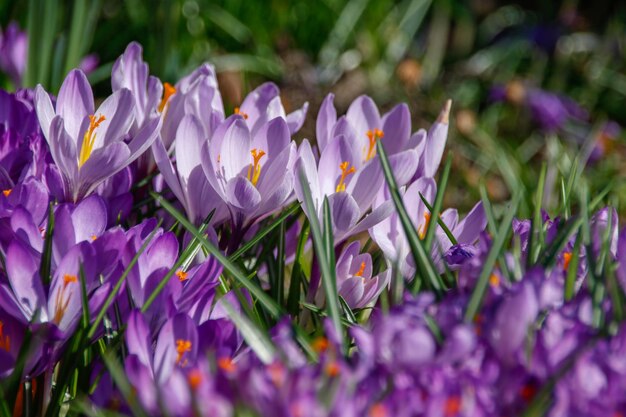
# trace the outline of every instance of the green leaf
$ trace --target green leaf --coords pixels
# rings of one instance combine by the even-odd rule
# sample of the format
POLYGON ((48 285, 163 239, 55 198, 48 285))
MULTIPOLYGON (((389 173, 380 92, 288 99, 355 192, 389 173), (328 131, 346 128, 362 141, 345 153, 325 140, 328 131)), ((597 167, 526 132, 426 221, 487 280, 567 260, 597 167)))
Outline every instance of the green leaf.
POLYGON ((569 263, 567 271, 567 275, 565 284, 564 289, 564 297, 565 301, 569 301, 573 298, 575 287, 575 283, 578 276, 579 263, 580 257, 580 250, 582 242, 582 234, 578 233, 573 249, 569 263))
POLYGON ((55 219, 53 206, 50 202, 48 210, 48 224, 46 230, 43 250, 40 268, 40 275, 45 286, 51 282, 51 271, 52 247, 52 243, 53 235, 55 224, 55 219))
POLYGON ((279 318, 282 313, 281 307, 258 286, 248 279, 241 269, 225 256, 211 243, 179 212, 166 200, 161 196, 151 191, 150 194, 168 213, 181 223, 182 226, 191 233, 210 254, 216 258, 238 283, 245 287, 257 300, 273 318, 279 318))
POLYGON ((492 272, 496 262, 504 246, 507 237, 512 227, 512 221, 521 200, 521 192, 517 192, 512 201, 511 205, 508 209, 502 222, 485 261, 474 290, 470 298, 464 319, 467 322, 471 322, 479 311, 485 293, 489 282, 489 278, 492 272))
POLYGON ((291 275, 287 303, 287 309, 290 314, 295 317, 299 313, 300 290, 304 280, 304 273, 302 269, 303 256, 304 248, 309 236, 310 227, 308 222, 305 219, 301 230, 296 249, 295 260, 291 275))
MULTIPOLYGON (((435 236, 436 228, 437 224, 444 223, 440 218, 440 214, 442 209, 444 196, 448 181, 452 160, 452 153, 449 153, 445 163, 444 167, 438 186, 437 193, 433 207, 427 207, 431 215, 424 241, 424 245, 428 250, 432 250, 433 240, 435 236), (431 221, 435 218, 435 222, 431 221)), ((448 237, 453 236, 450 240, 453 244, 456 244, 456 240, 447 227, 442 228, 448 237)), ((426 200, 420 192, 420 196, 424 202, 426 200)))
POLYGON ((417 270, 416 276, 411 284, 414 294, 422 281, 421 277, 426 277, 425 282, 426 286, 440 296, 444 288, 440 277, 437 273, 430 256, 426 251, 422 242, 419 238, 407 212, 391 169, 382 141, 377 141, 377 151, 390 192, 393 201, 402 224, 403 229, 408 241, 417 270))
POLYGON ((528 248, 526 264, 528 270, 536 261, 543 244, 543 223, 541 210, 545 185, 547 167, 545 162, 542 167, 537 188, 534 205, 534 215, 531 224, 529 236, 528 248))

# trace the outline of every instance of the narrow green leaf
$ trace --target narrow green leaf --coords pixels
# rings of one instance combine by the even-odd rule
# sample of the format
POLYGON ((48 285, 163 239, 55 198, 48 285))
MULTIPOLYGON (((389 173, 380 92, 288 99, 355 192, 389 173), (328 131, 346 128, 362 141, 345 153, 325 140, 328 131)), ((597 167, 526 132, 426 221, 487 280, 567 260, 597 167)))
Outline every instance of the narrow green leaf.
MULTIPOLYGON (((437 216, 437 223, 442 229, 451 243, 454 245, 459 244, 452 232, 439 216, 437 216)), ((432 213, 434 209, 422 194, 421 191, 419 194, 422 201, 428 210, 432 213)), ((428 224, 432 223, 432 221, 428 224)), ((432 220, 432 215, 431 218, 432 220)))
POLYGON ((567 271, 567 275, 565 284, 564 289, 564 297, 565 301, 569 301, 573 298, 575 287, 575 283, 578 276, 579 263, 580 257, 580 250, 582 242, 582 234, 578 233, 573 249, 569 263, 567 271))
POLYGON ((43 250, 40 268, 40 274, 43 281, 44 285, 48 285, 51 280, 51 270, 52 248, 52 243, 53 235, 55 224, 55 219, 53 206, 50 202, 48 210, 48 224, 45 233, 44 248, 43 250))
POLYGON ((541 210, 546 179, 547 165, 544 163, 541 170, 534 203, 534 215, 531 222, 526 263, 527 269, 531 267, 536 261, 543 243, 543 222, 541 210))
POLYGON ((102 357, 104 363, 110 374, 112 379, 132 411, 133 415, 140 417, 147 417, 147 415, 138 403, 137 400, 138 396, 133 394, 133 388, 127 378, 123 368, 119 363, 118 360, 111 351, 107 351, 102 357))
POLYGON ((507 237, 512 227, 512 220, 518 208, 521 198, 521 192, 517 192, 501 223, 500 227, 485 261, 474 290, 469 301, 465 316, 464 318, 466 322, 471 322, 479 311, 485 293, 488 285, 489 279, 495 265, 495 263, 502 250, 507 237))
MULTIPOLYGON (((433 241, 438 223, 444 223, 440 218, 440 214, 443 206, 443 200, 447 185, 452 161, 452 153, 449 153, 447 157, 441 177, 438 186, 437 193, 433 207, 428 207, 431 215, 424 241, 424 245, 428 250, 432 250, 433 241)), ((424 202, 425 199, 420 192, 420 196, 424 202)), ((453 235, 451 241, 455 244, 453 235)), ((443 231, 449 230, 447 227, 443 231)), ((450 233, 449 238, 452 233, 450 233)))
POLYGON ((291 275, 287 303, 287 309, 290 314, 294 316, 297 316, 299 308, 300 295, 300 291, 304 275, 302 268, 303 257, 304 248, 309 236, 310 227, 308 222, 305 219, 301 230, 296 249, 295 260, 291 275))
POLYGON ((388 158, 381 140, 376 143, 378 154, 387 184, 388 186, 405 234, 407 238, 416 267, 417 273, 415 278, 411 284, 413 292, 415 293, 421 281, 422 276, 426 278, 425 282, 426 286, 440 296, 443 290, 443 284, 433 264, 430 256, 426 251, 405 208, 396 182, 391 169, 388 158))
POLYGON ((190 232, 210 254, 216 258, 238 283, 245 287, 262 305, 273 318, 279 318, 282 313, 281 307, 258 286, 248 279, 238 266, 237 266, 225 256, 211 243, 179 212, 166 200, 161 196, 151 191, 150 194, 167 212, 180 222, 182 226, 190 232))

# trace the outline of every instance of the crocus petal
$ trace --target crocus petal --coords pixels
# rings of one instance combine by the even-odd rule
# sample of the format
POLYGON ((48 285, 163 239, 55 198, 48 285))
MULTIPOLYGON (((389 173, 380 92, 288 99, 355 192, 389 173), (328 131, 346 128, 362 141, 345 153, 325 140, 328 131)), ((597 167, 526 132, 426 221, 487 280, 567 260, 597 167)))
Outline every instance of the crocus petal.
MULTIPOLYGON (((311 193, 313 204, 316 210, 321 205, 321 192, 320 188, 316 161, 309 143, 305 138, 299 149, 299 156, 294 167, 294 174, 295 178, 294 189, 297 197, 302 203, 304 200, 304 192, 303 192, 301 180, 304 180, 308 182, 308 186, 311 193)), ((304 203, 303 205, 303 209, 308 216, 316 215, 316 213, 308 213, 304 203)))
POLYGON ((87 241, 91 242, 103 233, 107 224, 107 211, 106 206, 101 197, 97 195, 93 195, 84 199, 79 203, 71 214, 75 235, 75 242, 87 241))
POLYGON ((8 279, 18 304, 24 315, 27 319, 31 319, 36 311, 45 305, 45 296, 38 271, 39 269, 37 261, 29 250, 22 242, 15 240, 10 245, 7 251, 6 264, 8 279))
POLYGON ((53 120, 50 127, 50 147, 51 153, 55 162, 59 168, 63 177, 65 184, 70 189, 66 189, 66 194, 75 187, 78 178, 78 165, 77 152, 75 143, 64 128, 64 121, 60 116, 56 116, 53 120))
POLYGON ((238 176, 228 181, 226 185, 226 192, 227 202, 233 206, 244 211, 250 211, 256 208, 256 207, 261 201, 261 195, 255 186, 246 178, 238 176))
POLYGON ((333 103, 334 98, 334 94, 329 93, 324 100, 320 107, 316 121, 316 129, 317 143, 321 153, 330 140, 333 127, 337 121, 337 113, 333 103))
POLYGON ((236 119, 225 132, 221 146, 221 153, 220 162, 223 169, 223 174, 226 181, 231 179, 240 174, 249 167, 251 161, 250 148, 251 139, 250 138, 250 133, 242 117, 236 117, 236 119))
POLYGON ((286 121, 289 128, 289 133, 294 134, 300 130, 305 121, 309 106, 309 102, 305 102, 301 108, 291 113, 286 116, 286 121))
POLYGON ((130 155, 129 147, 124 142, 116 142, 108 146, 95 150, 79 171, 79 180, 78 187, 75 192, 74 199, 75 201, 88 195, 101 183, 125 167, 130 155))
POLYGON ((346 190, 354 199, 360 208, 362 214, 370 208, 378 190, 382 187, 384 179, 381 167, 377 159, 373 161, 373 163, 366 164, 362 169, 356 172, 347 187, 346 190))
POLYGON ((470 212, 454 229, 454 234, 459 244, 471 244, 478 239, 479 235, 485 228, 487 224, 487 220, 484 208, 482 202, 478 202, 470 212))
POLYGON ((382 121, 382 129, 384 133, 384 138, 382 139, 385 145, 385 150, 391 155, 407 149, 407 145, 410 137, 411 127, 410 113, 407 105, 403 103, 396 106, 388 113, 383 116, 382 121))
POLYGON ((59 91, 56 106, 56 113, 62 117, 65 122, 65 127, 70 137, 79 139, 81 126, 86 117, 94 114, 94 102, 92 90, 84 73, 80 70, 74 68, 66 77, 59 91))
POLYGON ((377 106, 370 97, 363 95, 353 101, 346 114, 346 118, 354 130, 356 135, 356 140, 361 144, 365 146, 365 151, 367 152, 368 143, 367 130, 382 129, 382 125, 380 115, 377 106))
POLYGON ((193 115, 186 115, 182 120, 176 134, 176 141, 175 145, 177 170, 179 175, 182 188, 185 189, 192 171, 201 164, 201 149, 204 141, 202 128, 198 120, 193 115))
POLYGON ((94 149, 111 144, 115 141, 120 141, 129 130, 134 120, 134 97, 130 90, 123 88, 115 92, 105 100, 95 112, 96 118, 101 115, 105 117, 104 121, 99 125, 95 132, 95 136, 94 149))
POLYGON ((448 101, 444 107, 439 117, 430 130, 427 137, 421 165, 422 175, 428 177, 433 177, 437 171, 438 168, 441 161, 447 139, 449 124, 448 119, 451 105, 451 101, 448 101))
POLYGON ((161 139, 157 138, 153 143, 151 149, 158 168, 165 181, 178 200, 182 202, 185 200, 183 192, 180 183, 173 165, 168 155, 164 145, 161 139))
POLYGON ((128 319, 128 325, 125 334, 126 344, 127 344, 129 355, 137 355, 137 358, 147 367, 152 368, 152 356, 150 352, 152 344, 150 336, 150 331, 143 315, 139 310, 132 310, 128 319))
POLYGON ((333 228, 339 233, 349 230, 357 221, 360 216, 361 211, 358 205, 352 197, 351 195, 345 192, 339 192, 329 196, 329 202, 333 219, 333 228))
POLYGON ((35 107, 40 126, 45 137, 50 144, 49 134, 52 121, 52 119, 56 116, 49 94, 45 91, 41 85, 37 85, 35 92, 35 107))
POLYGON ((130 152, 126 165, 130 164, 149 148, 157 137, 161 127, 162 119, 160 118, 155 118, 145 124, 128 144, 130 152))
POLYGON ((254 136, 251 144, 251 148, 264 151, 267 155, 264 157, 265 161, 273 159, 283 151, 290 144, 290 132, 287 124, 283 118, 276 118, 260 127, 254 136))
MULTIPOLYGON (((354 167, 356 162, 359 158, 358 154, 352 143, 350 143, 346 137, 341 136, 333 139, 326 147, 320 158, 318 169, 323 174, 320 178, 320 189, 323 194, 329 195, 335 192, 341 177, 341 164, 347 162, 350 167, 354 167)), ((346 176, 343 183, 349 186, 355 175, 351 174, 346 176)))

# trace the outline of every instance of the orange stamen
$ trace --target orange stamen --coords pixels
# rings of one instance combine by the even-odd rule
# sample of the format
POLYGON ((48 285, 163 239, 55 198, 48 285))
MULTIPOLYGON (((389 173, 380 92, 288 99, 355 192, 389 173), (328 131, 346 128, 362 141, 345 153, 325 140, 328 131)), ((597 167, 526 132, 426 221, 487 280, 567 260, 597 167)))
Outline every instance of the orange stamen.
POLYGON ((426 234, 429 224, 431 218, 431 214, 429 212, 425 212, 424 215, 424 222, 419 229, 418 234, 420 240, 422 240, 425 238, 426 234))
POLYGON ((325 368, 325 370, 326 374, 330 377, 336 377, 340 372, 340 368, 338 364, 338 363, 333 361, 328 364, 325 368))
POLYGON ((318 353, 321 353, 327 350, 329 346, 329 340, 322 336, 318 336, 320 337, 317 337, 313 340, 312 345, 313 349, 318 353))
POLYGON ((181 361, 185 353, 190 352, 192 346, 191 341, 182 339, 177 339, 176 342, 176 349, 177 353, 176 364, 178 365, 185 366, 186 362, 186 361, 181 364, 181 361))
POLYGON ((202 377, 202 373, 197 369, 192 369, 187 376, 187 380, 193 392, 194 391, 201 385, 203 379, 202 377))
POLYGON ((447 398, 444 404, 444 415, 447 417, 451 417, 456 415, 460 412, 461 408, 461 398, 457 396, 453 396, 448 398, 447 398))
POLYGON ((164 84, 163 82, 163 96, 158 108, 159 112, 163 112, 172 95, 176 94, 176 88, 169 83, 165 82, 164 84))
POLYGON ((262 150, 257 150, 256 148, 251 150, 251 153, 253 161, 250 165, 248 169, 247 178, 251 181, 254 186, 256 186, 258 182, 261 170, 261 165, 259 162, 262 157, 267 154, 262 150))
POLYGON ((59 292, 57 292, 55 299, 55 313, 53 318, 53 322, 58 325, 60 324, 69 305, 70 300, 73 293, 72 291, 66 296, 67 289, 70 283, 77 283, 78 280, 76 275, 66 274, 63 277, 63 286, 59 292))
POLYGON ((10 352, 10 338, 7 334, 5 337, 3 328, 4 324, 1 320, 0 322, 0 349, 2 349, 6 351, 6 352, 10 352))
POLYGON ((180 270, 176 272, 176 275, 181 282, 186 281, 188 278, 188 273, 184 271, 180 270))
POLYGON ((239 107, 235 107, 234 110, 234 114, 237 114, 241 116, 245 119, 248 119, 248 114, 241 112, 240 108, 239 107))
POLYGON ((90 123, 88 129, 85 133, 83 139, 80 152, 78 165, 79 169, 88 160, 92 152, 96 137, 95 130, 99 127, 102 122, 106 120, 105 115, 100 115, 97 117, 94 115, 89 115, 90 123))
POLYGON ((228 373, 232 373, 236 370, 236 366, 235 365, 231 359, 226 357, 225 357, 218 359, 217 363, 219 368, 228 373))
POLYGON ((380 403, 375 403, 370 409, 368 415, 370 417, 386 417, 389 415, 387 409, 384 405, 380 403))
POLYGON ((520 395, 527 403, 531 401, 535 395, 537 391, 537 389, 534 385, 530 384, 526 384, 520 389, 519 393, 520 395))
POLYGON ((565 252, 563 255, 563 268, 566 272, 568 270, 570 262, 572 257, 572 253, 570 252, 565 252))
POLYGON ((366 154, 365 161, 369 161, 376 153, 376 142, 384 137, 384 132, 377 128, 373 130, 368 130, 366 133, 369 141, 368 148, 366 154))
POLYGON ((347 161, 343 161, 339 166, 341 170, 341 176, 338 184, 336 188, 336 192, 341 192, 346 190, 346 186, 345 181, 348 175, 352 174, 356 171, 354 167, 355 166, 350 167, 350 163, 347 161))
POLYGON ((2 192, 5 197, 7 197, 11 194, 12 190, 13 189, 5 189, 7 190, 3 190, 2 192))
POLYGON ((500 281, 499 277, 495 274, 491 274, 489 280, 490 285, 494 288, 495 288, 499 287, 500 283, 500 281))
POLYGON ((366 266, 366 263, 364 262, 362 262, 360 266, 360 269, 353 275, 356 276, 362 277, 366 266))

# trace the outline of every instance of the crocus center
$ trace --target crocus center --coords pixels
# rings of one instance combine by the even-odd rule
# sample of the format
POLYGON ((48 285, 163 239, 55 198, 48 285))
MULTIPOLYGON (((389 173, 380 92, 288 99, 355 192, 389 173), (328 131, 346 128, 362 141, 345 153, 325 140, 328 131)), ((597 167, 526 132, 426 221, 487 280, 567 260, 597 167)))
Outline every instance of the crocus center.
POLYGON ((5 189, 7 190, 3 190, 2 192, 5 197, 7 197, 11 194, 12 190, 13 189, 5 189))
POLYGON ((188 273, 184 271, 180 270, 176 272, 176 275, 181 282, 186 281, 188 278, 188 273))
POLYGON ((354 276, 363 277, 364 269, 365 271, 366 263, 364 262, 362 262, 360 266, 360 268, 354 275, 354 276))
POLYGON ((252 183, 252 184, 256 186, 258 182, 261 170, 261 166, 260 161, 261 158, 267 154, 262 150, 252 149, 251 152, 253 162, 250 165, 248 169, 247 177, 252 183))
POLYGON ((568 270, 570 262, 572 257, 572 253, 570 252, 565 252, 563 255, 563 268, 566 272, 568 270))
POLYGON ((202 373, 197 369, 192 369, 187 376, 187 380, 192 390, 193 391, 194 391, 201 385, 202 381, 202 373))
POLYGON ((10 351, 10 338, 8 335, 4 335, 4 329, 3 331, 4 324, 1 320, 0 322, 0 349, 2 349, 8 352, 10 351))
POLYGON ((182 339, 177 339, 176 342, 176 349, 177 353, 176 364, 179 365, 185 366, 186 362, 186 361, 181 364, 184 354, 191 351, 192 344, 191 341, 182 339))
POLYGON ((533 399, 537 391, 537 389, 532 383, 528 383, 528 384, 523 385, 520 390, 519 393, 522 398, 522 399, 528 403, 533 399))
POLYGON ((339 365, 336 361, 332 361, 326 365, 325 370, 326 374, 330 377, 335 377, 340 374, 340 369, 339 365))
POLYGON ((235 365, 231 359, 227 357, 223 357, 219 359, 217 363, 219 368, 224 371, 228 373, 234 372, 236 370, 236 366, 235 365))
POLYGON ((88 129, 84 135, 80 153, 79 158, 79 164, 78 162, 79 169, 88 160, 92 152, 96 137, 95 131, 105 119, 106 119, 104 115, 100 115, 97 117, 94 115, 89 115, 90 122, 88 129))
POLYGON ((458 396, 452 396, 447 398, 444 404, 444 415, 447 417, 451 417, 456 415, 460 412, 461 408, 461 398, 458 396))
POLYGON ((249 119, 247 118, 249 117, 247 113, 241 111, 239 107, 235 107, 234 110, 234 114, 240 115, 241 116, 245 119, 249 119))
POLYGON ((65 274, 63 278, 63 285, 60 291, 57 292, 55 300, 55 311, 53 321, 58 326, 62 320, 67 309, 72 295, 72 291, 73 290, 69 289, 69 295, 68 290, 70 284, 77 283, 78 280, 76 275, 65 274))
POLYGON ((425 212, 424 215, 424 221, 420 227, 418 233, 419 238, 422 240, 425 238, 426 234, 429 224, 431 216, 429 212, 425 212))
POLYGON ((329 346, 329 342, 328 339, 322 336, 319 336, 313 340, 312 345, 313 349, 318 353, 321 353, 327 350, 329 346))
POLYGON ((500 283, 500 281, 499 277, 495 274, 491 274, 489 279, 489 283, 491 286, 491 287, 495 288, 499 287, 500 283))
POLYGON ((378 403, 376 404, 375 404, 370 408, 368 416, 371 417, 386 417, 389 415, 387 409, 384 404, 378 403))
POLYGON ((366 132, 369 142, 368 147, 365 158, 365 161, 369 161, 376 153, 376 142, 384 137, 384 133, 382 130, 375 128, 377 129, 369 130, 366 132))
POLYGON ((345 182, 348 175, 352 174, 356 171, 354 167, 355 166, 350 167, 350 163, 347 161, 343 161, 339 166, 341 170, 341 174, 340 179, 336 187, 336 192, 341 192, 346 190, 346 184, 345 182))
POLYGON ((158 108, 159 112, 163 112, 172 95, 176 93, 176 88, 170 84, 166 82, 164 83, 163 84, 163 96, 158 108))

